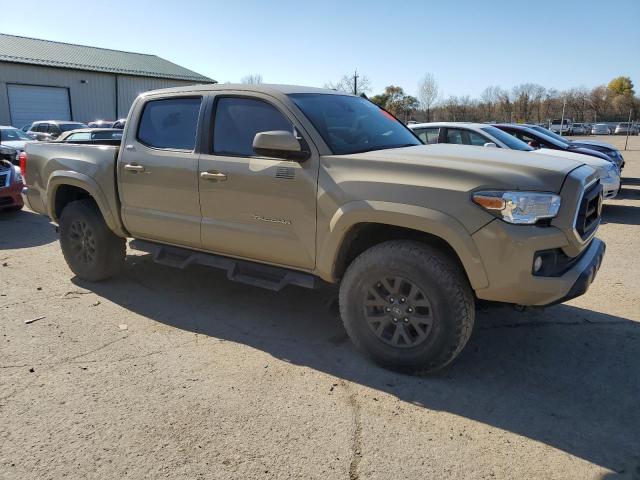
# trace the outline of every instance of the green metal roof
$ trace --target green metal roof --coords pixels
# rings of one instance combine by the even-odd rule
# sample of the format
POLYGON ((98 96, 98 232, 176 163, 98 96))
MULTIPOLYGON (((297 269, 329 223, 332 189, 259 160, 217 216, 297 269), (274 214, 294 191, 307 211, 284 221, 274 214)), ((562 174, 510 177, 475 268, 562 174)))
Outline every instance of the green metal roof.
POLYGON ((154 55, 127 52, 51 41, 4 34, 0 34, 0 61, 73 69, 169 79, 190 81, 202 83, 216 83, 209 78, 168 61, 154 55))

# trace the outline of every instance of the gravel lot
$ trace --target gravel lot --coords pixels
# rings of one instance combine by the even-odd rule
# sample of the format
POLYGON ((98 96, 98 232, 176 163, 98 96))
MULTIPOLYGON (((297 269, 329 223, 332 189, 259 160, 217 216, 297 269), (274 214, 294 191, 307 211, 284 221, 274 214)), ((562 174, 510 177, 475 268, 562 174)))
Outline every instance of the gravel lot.
MULTIPOLYGON (((131 252, 125 274, 112 281, 92 285, 73 278, 62 257, 54 230, 45 218, 26 211, 0 217, 0 479, 95 478, 346 479, 491 478, 640 478, 640 137, 631 137, 620 198, 606 203, 600 235, 609 247, 602 269, 587 295, 563 305, 521 313, 508 308, 484 308, 479 314, 471 341, 453 366, 436 375, 420 378, 395 374, 373 366, 354 350, 337 318, 326 306, 329 291, 311 291, 294 287, 275 293, 227 281, 222 273, 200 267, 181 271, 153 264, 147 256, 131 252)), ((623 137, 603 137, 606 141, 624 146, 623 137)))

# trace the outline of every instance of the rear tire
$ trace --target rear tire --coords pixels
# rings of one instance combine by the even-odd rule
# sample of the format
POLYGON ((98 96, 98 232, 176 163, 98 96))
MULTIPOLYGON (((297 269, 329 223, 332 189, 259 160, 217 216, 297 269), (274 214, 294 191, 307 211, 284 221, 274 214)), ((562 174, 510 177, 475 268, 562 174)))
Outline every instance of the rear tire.
POLYGON ((100 281, 113 276, 119 272, 124 264, 126 253, 125 239, 117 236, 110 230, 96 204, 91 199, 84 199, 69 203, 63 210, 60 219, 60 242, 63 254, 69 267, 79 278, 89 281, 100 281))
POLYGON ((457 356, 466 344, 472 332, 475 315, 474 297, 466 276, 450 257, 436 248, 413 241, 389 241, 370 248, 355 259, 347 269, 340 288, 340 311, 346 331, 356 346, 380 365, 389 369, 415 373, 425 373, 443 368, 457 356))

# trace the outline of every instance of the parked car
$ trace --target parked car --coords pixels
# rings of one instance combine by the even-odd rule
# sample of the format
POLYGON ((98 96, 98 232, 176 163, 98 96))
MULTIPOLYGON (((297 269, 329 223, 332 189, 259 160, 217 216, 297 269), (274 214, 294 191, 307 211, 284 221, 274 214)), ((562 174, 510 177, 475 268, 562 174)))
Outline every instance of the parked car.
POLYGON ((614 133, 616 135, 634 135, 638 134, 638 130, 634 124, 626 122, 622 122, 617 124, 614 133))
POLYGON ((609 130, 609 128, 606 123, 597 123, 592 127, 591 128, 591 135, 611 135, 611 130, 609 130))
POLYGON ((56 139, 60 134, 66 131, 87 127, 87 125, 79 122, 61 121, 49 120, 51 121, 38 121, 33 123, 27 133, 35 135, 36 139, 40 141, 56 139))
POLYGON ((13 148, 16 151, 15 156, 15 160, 17 163, 17 158, 20 153, 24 151, 26 143, 35 141, 23 131, 10 126, 0 126, 0 145, 13 148))
POLYGON ((592 167, 567 159, 494 148, 470 148, 457 145, 423 145, 406 126, 367 99, 331 90, 289 86, 211 84, 147 92, 135 98, 123 134, 124 147, 71 145, 61 142, 28 144, 24 168, 27 186, 25 196, 31 208, 59 223, 61 248, 70 269, 84 281, 99 281, 115 275, 124 264, 126 239, 133 236, 131 247, 152 253, 156 261, 181 268, 196 263, 225 268, 230 279, 277 290, 291 284, 312 288, 322 282, 340 283, 340 312, 347 332, 358 347, 383 366, 406 371, 429 371, 445 367, 464 348, 473 328, 475 298, 524 305, 542 305, 561 302, 585 293, 601 264, 606 245, 595 237, 600 221, 602 188, 592 167))
POLYGON ((620 170, 624 169, 625 162, 621 152, 614 146, 608 143, 595 140, 583 139, 585 140, 571 140, 549 131, 533 125, 524 125, 553 138, 559 142, 563 143, 572 148, 585 148, 606 154, 610 161, 614 161, 620 170))
POLYGON ((503 148, 522 151, 527 151, 547 156, 558 156, 571 159, 589 165, 597 171, 603 190, 603 197, 609 199, 617 197, 620 187, 620 173, 615 163, 611 161, 565 150, 557 150, 545 148, 535 149, 523 141, 508 133, 495 127, 477 123, 443 122, 434 122, 411 125, 409 126, 424 143, 444 143, 503 148))
POLYGON ((0 145, 0 160, 9 161, 16 164, 19 157, 17 150, 12 147, 0 145))
POLYGON ((572 124, 571 133, 573 135, 584 135, 588 133, 588 132, 585 126, 581 123, 574 123, 572 124))
POLYGON ((56 142, 79 143, 97 143, 119 145, 121 141, 123 133, 123 130, 110 128, 86 128, 84 129, 80 129, 68 131, 63 133, 55 140, 56 142), (105 140, 113 141, 111 142, 101 142, 105 140))
POLYGON ((30 123, 21 127, 20 130, 32 139, 35 140, 37 140, 36 135, 34 134, 30 131, 31 127, 34 124, 30 123))
POLYGON ((0 211, 14 211, 22 209, 24 204, 21 194, 23 186, 23 179, 19 167, 14 164, 10 160, 0 159, 0 211))
POLYGON ((562 141, 547 133, 541 132, 533 127, 523 125, 507 124, 495 124, 496 127, 513 135, 535 149, 541 148, 545 148, 553 150, 559 150, 588 155, 608 161, 616 162, 605 154, 596 150, 576 145, 568 141, 562 141))
POLYGON ((122 118, 114 122, 112 128, 119 129, 124 129, 126 122, 126 118, 122 118))
POLYGON ((113 126, 115 122, 113 121, 101 120, 97 120, 95 121, 89 122, 86 127, 93 128, 113 128, 113 126))
POLYGON ((556 133, 565 134, 570 134, 572 131, 572 120, 564 118, 566 119, 556 119, 552 120, 549 126, 549 130, 556 133))

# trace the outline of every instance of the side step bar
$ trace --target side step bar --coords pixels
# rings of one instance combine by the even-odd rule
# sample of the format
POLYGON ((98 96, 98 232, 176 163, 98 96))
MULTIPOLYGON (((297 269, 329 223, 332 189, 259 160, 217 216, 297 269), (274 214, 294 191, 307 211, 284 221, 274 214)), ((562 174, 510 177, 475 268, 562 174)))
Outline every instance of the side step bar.
POLYGON ((295 285, 312 289, 317 288, 325 282, 310 274, 257 263, 235 259, 214 254, 207 253, 135 239, 129 242, 129 246, 135 250, 146 252, 152 255, 155 263, 183 269, 193 264, 209 266, 226 270, 228 279, 247 284, 271 290, 278 291, 288 285, 295 285))

